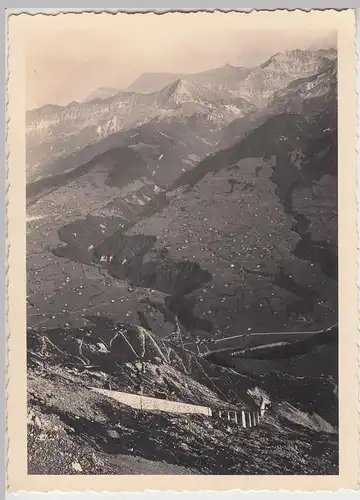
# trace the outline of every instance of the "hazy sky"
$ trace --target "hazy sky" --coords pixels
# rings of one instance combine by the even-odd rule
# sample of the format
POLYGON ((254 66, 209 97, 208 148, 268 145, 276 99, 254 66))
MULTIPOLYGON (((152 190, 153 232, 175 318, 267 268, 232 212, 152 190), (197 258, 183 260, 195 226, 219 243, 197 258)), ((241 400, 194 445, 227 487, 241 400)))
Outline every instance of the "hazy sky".
POLYGON ((307 48, 314 44, 319 47, 328 45, 336 39, 332 33, 323 29, 299 30, 299 27, 288 27, 287 31, 269 30, 265 28, 248 30, 249 24, 239 21, 239 17, 224 14, 220 17, 209 14, 168 14, 164 15, 146 14, 121 14, 113 15, 95 14, 81 15, 62 14, 55 16, 32 16, 24 30, 27 49, 26 77, 27 81, 27 108, 31 109, 46 104, 66 104, 74 100, 82 100, 92 91, 101 86, 124 88, 144 72, 196 72, 228 64, 254 66, 275 53, 290 48, 307 48))

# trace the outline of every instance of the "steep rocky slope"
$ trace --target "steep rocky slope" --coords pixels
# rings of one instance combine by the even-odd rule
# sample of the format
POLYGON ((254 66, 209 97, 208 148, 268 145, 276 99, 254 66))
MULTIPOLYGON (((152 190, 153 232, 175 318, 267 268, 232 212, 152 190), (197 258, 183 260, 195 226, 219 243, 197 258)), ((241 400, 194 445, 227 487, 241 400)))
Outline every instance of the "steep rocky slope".
POLYGON ((289 50, 283 53, 276 54, 262 64, 258 67, 252 70, 250 74, 239 84, 238 89, 242 96, 248 99, 255 104, 267 103, 267 100, 271 97, 273 93, 285 87, 292 81, 298 78, 313 75, 317 73, 323 64, 330 60, 323 54, 316 51, 289 50))
MULTIPOLYGON (((40 378, 38 373, 30 370, 29 377, 28 418, 28 470, 30 474, 227 474, 338 474, 336 449, 337 440, 331 433, 320 431, 315 419, 315 428, 305 429, 295 423, 285 428, 286 418, 272 419, 262 427, 249 430, 219 422, 211 422, 201 417, 176 416, 141 412, 112 401, 87 389, 78 377, 56 368, 47 368, 46 377, 40 378)), ((290 407, 287 413, 301 421, 301 417, 290 407)))
POLYGON ((107 474, 149 474, 153 473, 196 474, 333 474, 337 473, 336 436, 336 399, 333 382, 314 378, 296 379, 280 375, 269 377, 245 376, 230 369, 215 365, 187 351, 173 340, 159 339, 146 330, 126 324, 119 324, 78 330, 28 331, 28 460, 30 473, 107 474), (197 416, 182 416, 133 410, 92 391, 88 387, 105 387, 119 388, 172 399, 180 398, 221 407, 230 404, 223 399, 233 401, 237 406, 257 404, 262 396, 270 397, 271 406, 261 424, 256 429, 242 429, 238 425, 197 416))
POLYGON ((309 76, 294 79, 287 85, 283 88, 273 93, 266 107, 258 109, 253 112, 248 114, 244 119, 240 117, 229 124, 222 132, 222 136, 217 146, 219 150, 233 145, 250 132, 265 123, 267 119, 280 113, 295 113, 307 115, 314 113, 319 114, 322 110, 326 111, 332 108, 336 107, 337 93, 337 59, 333 58, 324 60, 316 73, 309 76))
POLYGON ((303 113, 316 112, 318 113, 332 101, 336 101, 337 95, 337 58, 333 59, 326 59, 316 73, 310 76, 293 80, 289 85, 275 93, 270 100, 269 107, 276 112, 294 112, 303 113))

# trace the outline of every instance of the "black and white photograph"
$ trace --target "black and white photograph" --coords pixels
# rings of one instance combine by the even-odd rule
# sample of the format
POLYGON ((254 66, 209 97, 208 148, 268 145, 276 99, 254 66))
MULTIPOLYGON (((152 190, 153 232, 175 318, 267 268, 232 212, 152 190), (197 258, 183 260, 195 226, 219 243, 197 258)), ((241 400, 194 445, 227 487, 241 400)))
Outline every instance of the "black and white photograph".
POLYGON ((303 24, 275 29, 246 29, 246 22, 239 25, 235 17, 200 17, 190 13, 175 22, 171 15, 117 15, 105 24, 102 16, 34 16, 27 36, 26 69, 26 253, 27 461, 28 475, 255 475, 334 476, 339 475, 339 424, 338 359, 339 348, 338 237, 338 38, 334 29, 309 29, 303 24))

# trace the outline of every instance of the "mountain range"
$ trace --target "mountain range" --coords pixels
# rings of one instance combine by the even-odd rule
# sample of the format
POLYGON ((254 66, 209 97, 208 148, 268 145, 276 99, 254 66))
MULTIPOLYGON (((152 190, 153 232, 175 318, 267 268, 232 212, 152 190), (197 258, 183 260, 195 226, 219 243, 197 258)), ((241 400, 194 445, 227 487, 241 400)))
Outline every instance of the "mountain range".
MULTIPOLYGON (((235 119, 244 117, 266 104, 271 94, 283 88, 294 79, 315 74, 324 64, 333 59, 333 51, 319 51, 306 52, 295 50, 275 55, 263 64, 249 72, 241 68, 226 67, 194 75, 186 75, 187 79, 180 79, 178 75, 166 75, 167 85, 161 85, 153 92, 146 94, 144 90, 132 91, 122 91, 105 98, 97 98, 81 103, 73 102, 66 106, 47 105, 35 110, 28 111, 26 116, 27 132, 27 177, 30 182, 41 177, 43 166, 101 140, 111 134, 136 127, 155 119, 159 121, 177 119, 182 121, 195 115, 201 115, 208 123, 211 130, 218 130, 235 119), (200 78, 205 74, 206 78, 200 78)), ((100 96, 104 94, 100 88, 100 96)))
POLYGON ((154 120, 164 122, 176 120, 183 122, 192 121, 198 117, 206 121, 210 133, 229 123, 235 118, 242 116, 254 109, 253 105, 244 99, 235 97, 223 90, 216 90, 187 81, 177 80, 160 91, 150 94, 140 94, 121 92, 108 99, 98 99, 85 103, 72 103, 65 107, 47 106, 27 113, 27 144, 28 180, 41 176, 42 166, 79 150, 90 144, 98 142, 110 135, 119 131, 132 129, 154 120))

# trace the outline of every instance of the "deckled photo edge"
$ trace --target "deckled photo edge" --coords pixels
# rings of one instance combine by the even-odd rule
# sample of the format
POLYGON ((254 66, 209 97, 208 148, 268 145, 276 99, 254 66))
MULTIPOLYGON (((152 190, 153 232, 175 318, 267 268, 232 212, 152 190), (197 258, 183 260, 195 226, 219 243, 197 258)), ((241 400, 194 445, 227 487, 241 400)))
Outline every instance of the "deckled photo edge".
MULTIPOLYGON (((302 491, 349 489, 356 489, 358 463, 357 450, 358 440, 357 385, 357 358, 356 245, 356 225, 346 223, 356 219, 356 196, 349 196, 349 186, 356 186, 355 168, 356 155, 355 26, 355 16, 352 10, 339 12, 331 11, 302 12, 254 12, 241 17, 245 29, 260 29, 271 19, 271 29, 275 28, 277 17, 281 24, 285 17, 288 24, 300 22, 307 16, 307 21, 338 29, 339 72, 339 256, 340 272, 340 329, 345 332, 339 345, 340 359, 340 475, 336 477, 312 476, 262 476, 258 477, 244 476, 209 476, 178 478, 174 476, 121 476, 121 491, 162 490, 180 491, 215 490, 279 490, 302 491)), ((9 446, 8 459, 8 486, 10 491, 119 491, 119 478, 111 476, 27 476, 26 453, 26 363, 25 340, 26 315, 25 310, 26 289, 25 284, 26 271, 25 186, 25 121, 24 42, 21 38, 21 22, 27 22, 30 16, 9 16, 9 61, 7 118, 8 122, 7 146, 8 150, 8 179, 9 187, 7 199, 8 238, 7 283, 8 364, 7 371, 7 429, 9 446)), ((220 13, 212 15, 237 15, 220 13)))

